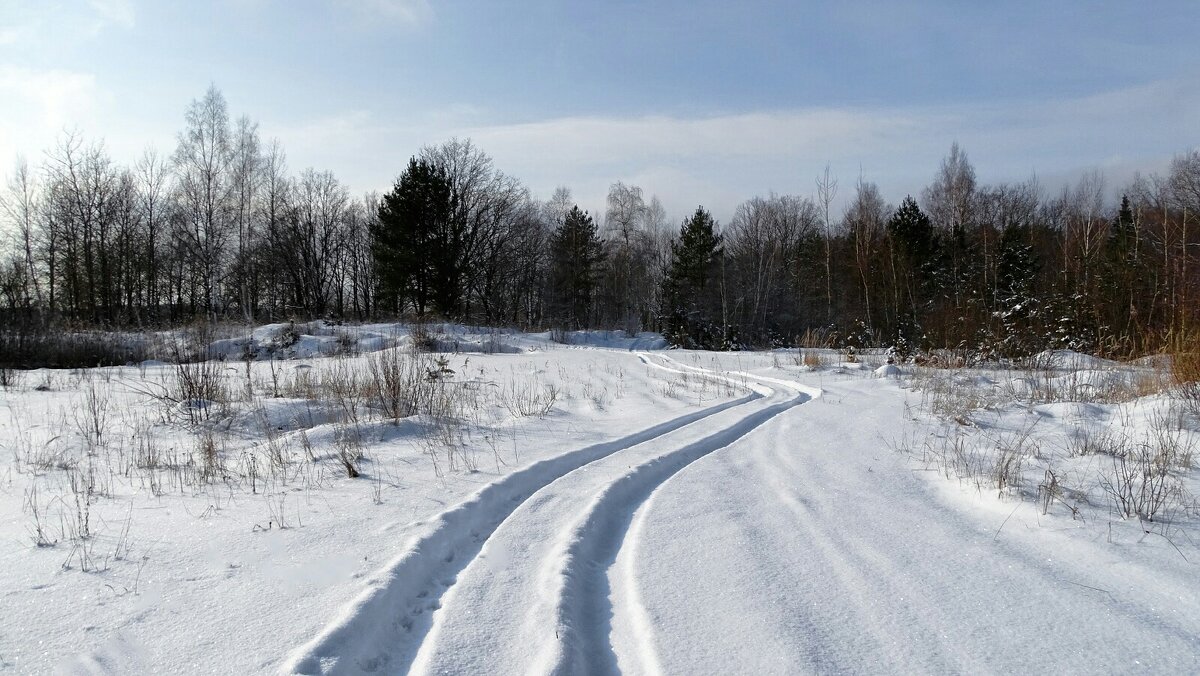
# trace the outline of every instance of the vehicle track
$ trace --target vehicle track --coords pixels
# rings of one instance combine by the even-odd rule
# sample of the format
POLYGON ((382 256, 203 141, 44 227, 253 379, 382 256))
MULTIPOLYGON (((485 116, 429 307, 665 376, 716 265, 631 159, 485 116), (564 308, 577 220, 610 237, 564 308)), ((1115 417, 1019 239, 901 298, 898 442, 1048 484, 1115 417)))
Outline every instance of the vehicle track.
MULTIPOLYGON (((538 462, 482 489, 466 501, 428 521, 397 558, 371 580, 367 589, 314 639, 294 652, 284 665, 284 673, 395 673, 407 671, 480 668, 495 672, 494 665, 454 664, 453 657, 487 654, 487 650, 443 650, 448 641, 471 633, 444 631, 465 613, 465 621, 479 627, 476 609, 495 602, 510 624, 522 614, 524 633, 532 635, 540 647, 535 661, 509 665, 520 672, 540 664, 547 672, 566 662, 566 654, 578 654, 581 633, 569 630, 573 605, 560 599, 575 597, 576 568, 600 539, 585 534, 610 528, 609 521, 627 524, 633 509, 605 517, 624 498, 635 499, 691 461, 723 446, 780 411, 802 402, 808 394, 787 397, 771 387, 721 376, 708 375, 751 388, 751 395, 666 422, 635 434, 538 462), (529 535, 538 536, 542 537, 551 537, 550 546, 538 551, 554 558, 524 556, 510 547, 529 535), (509 574, 516 569, 531 596, 512 596, 512 582, 497 585, 496 572, 509 574), (514 564, 519 557, 524 567, 496 566, 497 562, 514 564), (550 632, 545 621, 559 628, 550 632)), ((650 367, 679 373, 694 372, 670 361, 639 353, 638 358, 650 367)), ((529 643, 519 643, 522 655, 509 656, 518 661, 529 657, 529 643)))
POLYGON ((1052 540, 1028 526, 980 518, 936 499, 927 480, 909 471, 908 462, 862 430, 886 430, 896 401, 873 381, 846 381, 829 387, 854 392, 857 416, 847 416, 833 404, 779 416, 728 451, 693 464, 655 492, 635 515, 630 533, 608 576, 615 605, 612 633, 620 670, 626 673, 999 673, 1080 670, 1081 660, 1138 673, 1195 673, 1200 659, 1200 637, 1194 617, 1171 609, 1194 607, 1198 596, 1182 577, 1161 581, 1177 568, 1160 569, 1125 555, 1116 566, 1111 544, 1052 540), (712 492, 710 499, 696 501, 694 494, 712 492))
MULTIPOLYGON (((727 449, 782 413, 820 394, 818 390, 787 381, 738 372, 729 374, 781 386, 774 396, 783 400, 750 415, 734 425, 714 433, 691 446, 650 461, 612 483, 594 500, 563 557, 567 562, 560 574, 561 591, 557 611, 558 624, 563 627, 563 640, 552 672, 566 674, 586 673, 593 674, 618 672, 616 655, 611 642, 611 619, 616 611, 608 578, 619 552, 628 542, 633 519, 639 508, 680 471, 692 463, 717 450, 727 449)), ((666 363, 712 377, 709 370, 684 365, 668 357, 662 357, 666 363)), ((635 606, 628 609, 638 614, 636 619, 626 618, 626 622, 644 622, 645 610, 635 606)))

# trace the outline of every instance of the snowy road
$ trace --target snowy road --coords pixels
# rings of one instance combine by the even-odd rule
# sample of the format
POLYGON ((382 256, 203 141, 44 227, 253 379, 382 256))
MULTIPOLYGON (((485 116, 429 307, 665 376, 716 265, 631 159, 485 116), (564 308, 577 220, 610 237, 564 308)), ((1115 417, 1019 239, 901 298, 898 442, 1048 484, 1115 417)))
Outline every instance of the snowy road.
MULTIPOLYGON (((814 388, 718 375, 749 387, 755 394, 576 457, 574 462, 515 475, 503 481, 510 513, 499 517, 505 507, 480 500, 460 508, 394 564, 389 574, 314 641, 296 654, 285 670, 303 673, 466 673, 595 672, 615 669, 615 649, 608 643, 607 618, 610 613, 604 562, 612 562, 624 540, 633 511, 662 484, 691 462, 733 443, 784 412, 820 393, 814 388)), ((680 372, 697 370, 662 356, 639 355, 651 367, 680 372)))
MULTIPOLYGON (((286 663, 285 671, 303 673, 713 673, 1101 671, 1183 673, 1200 671, 1200 596, 1191 564, 1142 559, 1103 541, 1069 540, 1027 525, 1036 516, 1028 503, 994 519, 956 509, 953 498, 913 471, 907 458, 887 450, 884 434, 895 427, 895 393, 876 381, 855 378, 830 385, 827 394, 788 381, 744 374, 732 375, 756 394, 615 441, 532 466, 490 487, 471 501, 441 516, 356 602, 286 663)), ((680 371, 697 371, 661 355, 640 357, 650 365, 680 371)))

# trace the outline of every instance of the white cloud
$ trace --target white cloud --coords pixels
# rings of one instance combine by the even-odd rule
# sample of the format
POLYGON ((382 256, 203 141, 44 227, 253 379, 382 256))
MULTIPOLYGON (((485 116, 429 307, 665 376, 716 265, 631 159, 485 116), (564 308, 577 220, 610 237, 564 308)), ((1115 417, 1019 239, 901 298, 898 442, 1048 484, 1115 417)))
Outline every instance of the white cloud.
POLYGON ((15 45, 24 40, 25 34, 25 30, 20 26, 5 26, 0 29, 0 46, 15 45))
POLYGON ((382 112, 354 111, 287 129, 280 136, 297 168, 310 165, 331 169, 356 190, 386 189, 410 156, 422 146, 455 137, 469 137, 495 160, 497 167, 523 180, 537 196, 548 197, 557 185, 568 185, 583 208, 601 209, 609 184, 620 179, 661 197, 672 217, 681 217, 702 203, 725 221, 743 199, 771 191, 811 196, 816 176, 828 162, 841 181, 840 204, 850 197, 858 174, 879 184, 888 200, 897 202, 906 194, 917 194, 931 179, 953 140, 966 149, 982 182, 1023 181, 1036 171, 1048 191, 1092 168, 1102 168, 1115 192, 1138 170, 1161 170, 1172 155, 1195 143, 1193 111, 1200 108, 1200 81, 1166 81, 1068 100, 940 107, 819 108, 746 113, 694 118, 658 115, 635 117, 578 116, 511 124, 478 124, 482 110, 449 111, 395 124, 382 112))
POLYGON ((87 115, 93 107, 96 96, 95 78, 92 74, 62 70, 36 70, 8 65, 0 65, 0 91, 4 91, 10 103, 16 103, 18 108, 22 106, 45 124, 60 126, 87 115))
POLYGON ((1135 171, 1158 168, 1173 154, 1195 142, 1193 112, 1200 107, 1200 81, 1165 81, 1076 99, 942 107, 866 108, 821 108, 693 118, 654 116, 624 118, 574 117, 520 124, 481 126, 447 131, 471 139, 496 158, 497 165, 529 182, 534 191, 545 196, 558 184, 571 185, 582 202, 601 203, 608 184, 618 179, 641 184, 649 193, 658 193, 672 212, 682 213, 702 202, 727 219, 739 201, 771 190, 806 195, 813 193, 814 179, 827 162, 842 179, 842 199, 848 198, 860 170, 895 202, 908 193, 916 194, 933 176, 953 140, 966 148, 983 182, 1023 180, 1036 170, 1048 188, 1097 166, 1110 175, 1114 191, 1135 171))
MULTIPOLYGON (((1134 171, 1162 171, 1172 155, 1197 142, 1192 112, 1200 108, 1200 80, 1171 80, 1074 99, 955 106, 819 108, 751 112, 712 116, 574 116, 519 123, 485 123, 489 110, 460 105, 403 117, 386 110, 355 109, 292 124, 261 118, 263 136, 281 138, 292 168, 330 169, 355 191, 387 189, 410 157, 424 145, 467 136, 495 159, 496 166, 525 182, 537 196, 548 197, 557 185, 568 185, 583 207, 601 211, 608 185, 620 179, 661 197, 672 218, 681 217, 702 203, 726 221, 741 200, 769 192, 811 195, 815 177, 828 162, 841 182, 840 203, 850 197, 858 174, 877 183, 891 202, 916 193, 931 179, 953 140, 968 152, 982 182, 1018 181, 1036 172, 1049 192, 1091 168, 1103 169, 1114 192, 1128 182, 1134 171)), ((154 120, 133 120, 105 97, 90 74, 70 71, 40 71, 0 65, 0 174, 18 149, 30 155, 50 146, 63 127, 78 124, 104 137, 121 162, 151 139, 169 144, 176 118, 158 130, 154 120)))
POLYGON ((98 20, 96 28, 97 31, 109 25, 115 25, 125 29, 133 29, 136 22, 136 14, 131 0, 88 0, 89 5, 95 13, 98 20))
POLYGON ((19 0, 0 0, 0 14, 4 25, 0 27, 0 47, 20 47, 38 52, 55 50, 56 45, 69 45, 77 41, 97 38, 110 27, 132 30, 136 23, 136 12, 132 0, 44 0, 37 2, 23 2, 19 0))
POLYGON ((430 22, 434 15, 432 7, 427 0, 336 0, 337 4, 355 13, 361 19, 376 23, 381 21, 393 24, 398 23, 411 27, 421 26, 430 22))
POLYGON ((6 102, 0 111, 0 169, 7 170, 7 165, 18 152, 29 154, 49 147, 58 133, 67 127, 87 123, 93 120, 100 94, 92 74, 62 70, 37 70, 8 65, 0 65, 0 99, 6 102), (19 138, 4 130, 21 130, 19 138))

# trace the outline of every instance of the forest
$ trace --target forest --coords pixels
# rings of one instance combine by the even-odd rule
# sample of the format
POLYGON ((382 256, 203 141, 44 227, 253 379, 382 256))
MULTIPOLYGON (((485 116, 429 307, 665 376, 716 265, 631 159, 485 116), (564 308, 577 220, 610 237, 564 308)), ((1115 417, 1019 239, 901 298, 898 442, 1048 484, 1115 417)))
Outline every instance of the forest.
POLYGON ((66 130, 37 166, 19 158, 0 195, 2 358, 11 365, 33 365, 46 337, 93 330, 145 330, 197 322, 360 321, 401 318, 538 329, 604 328, 662 332, 677 346, 716 349, 794 346, 887 347, 904 359, 940 349, 965 362, 1019 358, 1051 348, 1068 348, 1113 357, 1130 357, 1160 350, 1195 325, 1200 270, 1191 262, 1200 246, 1200 150, 1186 150, 1173 158, 1165 175, 1149 174, 1113 191, 1097 170, 1052 193, 1034 177, 1020 183, 980 184, 965 151, 955 142, 923 191, 890 202, 866 176, 850 182, 823 172, 803 195, 768 194, 745 200, 728 223, 718 223, 702 205, 680 223, 669 219, 660 201, 633 184, 612 183, 603 213, 583 212, 565 186, 543 201, 466 138, 417 149, 386 194, 355 195, 330 172, 307 168, 293 173, 278 141, 264 140, 255 120, 233 116, 215 86, 187 106, 176 147, 168 155, 149 150, 130 167, 116 163, 102 143, 66 130))

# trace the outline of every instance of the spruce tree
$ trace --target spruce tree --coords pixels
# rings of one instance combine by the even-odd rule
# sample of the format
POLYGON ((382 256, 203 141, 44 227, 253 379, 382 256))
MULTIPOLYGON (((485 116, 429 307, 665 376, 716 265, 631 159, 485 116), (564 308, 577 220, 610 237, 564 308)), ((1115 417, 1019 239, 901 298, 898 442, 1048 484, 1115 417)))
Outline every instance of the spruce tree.
POLYGON ((923 316, 936 290, 944 281, 941 277, 945 266, 941 264, 939 240, 928 217, 911 196, 907 196, 887 223, 887 231, 892 243, 893 265, 895 289, 895 306, 898 335, 896 341, 908 343, 923 336, 922 323, 923 316))
POLYGON ((997 356, 1013 358, 1028 356, 1042 347, 1040 326, 1042 306, 1035 289, 1035 282, 1040 266, 1034 246, 1030 242, 1030 231, 1028 227, 1012 226, 1003 230, 1000 237, 997 265, 997 285, 994 316, 998 324, 993 346, 997 356))
POLYGON ((671 244, 671 259, 664 283, 663 297, 665 305, 663 312, 668 338, 677 345, 703 348, 730 347, 730 338, 722 311, 719 285, 723 253, 722 236, 716 232, 716 224, 711 215, 701 206, 682 224, 679 238, 671 244), (715 326, 717 318, 721 320, 720 327, 715 326))
POLYGON ((401 309, 409 304, 418 316, 423 316, 431 307, 444 316, 451 316, 458 310, 460 291, 456 284, 458 257, 448 233, 448 226, 453 207, 449 182, 443 170, 425 161, 413 158, 391 191, 381 198, 377 219, 371 230, 372 244, 371 248, 380 282, 380 291, 385 303, 401 309))
POLYGON ((602 246, 595 223, 588 213, 575 206, 566 215, 563 222, 550 239, 550 315, 570 328, 582 328, 589 325, 593 306, 596 285, 604 255, 602 246))
MULTIPOLYGON (((1133 210, 1127 196, 1123 196, 1118 213, 1112 224, 1106 244, 1104 267, 1104 313, 1110 330, 1128 340, 1142 339, 1142 324, 1145 319, 1138 312, 1139 300, 1149 296, 1149 270, 1145 269, 1141 244, 1133 210)), ((1145 347, 1130 344, 1127 348, 1145 347)))

